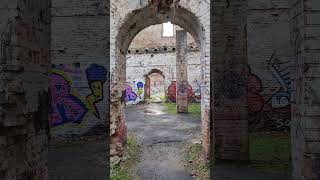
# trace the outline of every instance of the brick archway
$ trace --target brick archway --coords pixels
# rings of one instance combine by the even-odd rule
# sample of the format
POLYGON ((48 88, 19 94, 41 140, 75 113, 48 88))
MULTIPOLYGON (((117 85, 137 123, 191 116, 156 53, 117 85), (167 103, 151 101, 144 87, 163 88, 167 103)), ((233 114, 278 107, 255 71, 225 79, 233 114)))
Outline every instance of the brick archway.
MULTIPOLYGON (((126 61, 126 53, 131 42, 140 31, 151 25, 160 24, 169 21, 183 28, 192 35, 196 42, 198 43, 201 50, 202 74, 202 85, 201 92, 202 96, 201 104, 202 110, 201 114, 202 118, 202 137, 205 157, 208 158, 209 146, 209 123, 210 81, 210 72, 204 70, 210 68, 210 57, 206 53, 210 47, 210 38, 209 29, 210 24, 209 19, 201 16, 202 12, 198 9, 193 9, 186 5, 187 1, 183 1, 171 8, 165 8, 163 4, 157 5, 151 3, 142 8, 137 7, 137 8, 124 16, 123 20, 118 25, 117 23, 118 31, 110 37, 115 39, 114 46, 110 51, 115 54, 111 59, 111 68, 115 69, 114 74, 112 74, 114 81, 110 83, 111 89, 111 117, 110 121, 111 127, 111 159, 114 160, 122 156, 124 150, 125 138, 125 126, 118 126, 124 124, 125 118, 123 110, 125 102, 121 101, 125 83, 126 71, 125 73, 126 61), (124 132, 121 134, 117 132, 124 132)), ((210 6, 204 3, 202 8, 205 8, 208 14, 206 15, 210 16, 210 6)))
POLYGON ((165 76, 164 74, 161 70, 157 69, 152 69, 150 72, 144 75, 145 79, 145 87, 144 85, 145 91, 144 90, 145 94, 145 97, 146 99, 151 97, 151 92, 150 94, 151 87, 150 78, 149 76, 154 73, 159 74, 164 80, 165 76))

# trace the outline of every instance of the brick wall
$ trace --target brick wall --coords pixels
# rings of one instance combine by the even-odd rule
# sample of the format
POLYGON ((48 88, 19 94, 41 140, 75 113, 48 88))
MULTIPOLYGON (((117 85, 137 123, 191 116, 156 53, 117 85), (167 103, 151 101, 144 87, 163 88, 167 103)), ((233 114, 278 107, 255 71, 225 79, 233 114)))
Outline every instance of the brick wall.
POLYGON ((50 20, 49 1, 43 0, 22 1, 24 0, 11 1, 5 0, 0 2, 0 14, 1 19, 0 28, 0 83, 0 162, 0 179, 9 180, 28 179, 43 180, 47 179, 47 156, 49 123, 48 114, 49 110, 48 103, 49 98, 48 91, 48 70, 47 66, 50 62, 49 55, 50 45, 49 40, 50 34, 50 20))
POLYGON ((248 60, 249 78, 248 87, 249 91, 248 96, 248 101, 249 125, 251 130, 265 131, 274 130, 284 130, 290 128, 291 114, 290 104, 291 90, 292 92, 291 75, 292 59, 290 56, 290 46, 288 8, 288 4, 287 0, 279 0, 275 1, 269 0, 249 0, 248 3, 247 30, 248 60))
POLYGON ((50 76, 51 82, 52 110, 53 110, 51 123, 52 131, 51 136, 54 138, 62 138, 85 135, 98 126, 106 126, 106 121, 108 118, 108 105, 109 89, 108 78, 109 74, 107 45, 108 31, 107 15, 108 5, 107 1, 76 1, 52 0, 52 32, 51 37, 52 71, 50 76), (62 94, 56 89, 55 84, 64 84, 65 92, 62 94), (62 116, 63 112, 58 111, 57 104, 63 104, 67 117, 62 116), (73 116, 70 112, 76 112, 73 116), (92 94, 99 94, 96 97, 92 94))
MULTIPOLYGON (((176 52, 166 52, 162 51, 157 53, 131 54, 127 54, 126 77, 126 81, 130 82, 144 80, 144 76, 154 69, 158 69, 163 73, 164 77, 164 87, 167 95, 169 86, 176 80, 176 52)), ((200 52, 196 51, 190 51, 187 53, 188 67, 188 83, 192 88, 194 96, 195 96, 193 100, 196 101, 200 96, 201 86, 200 88, 201 75, 200 52)))
POLYGON ((314 180, 320 178, 320 159, 319 155, 320 149, 320 144, 319 103, 319 76, 320 42, 319 38, 320 16, 320 5, 319 1, 311 0, 301 1, 303 0, 295 0, 289 1, 290 9, 290 25, 291 51, 294 65, 293 76, 292 110, 292 127, 291 131, 292 139, 292 160, 293 170, 292 179, 296 180, 301 179, 314 180))
MULTIPOLYGON (((169 20, 174 24, 176 24, 180 26, 190 33, 201 46, 202 51, 201 52, 202 56, 201 63, 202 64, 201 71, 202 106, 203 132, 203 139, 206 155, 208 151, 209 135, 208 124, 209 126, 209 101, 210 97, 209 80, 210 76, 209 69, 210 69, 209 56, 210 49, 209 44, 209 39, 210 35, 209 31, 210 23, 209 24, 210 17, 209 4, 203 1, 191 0, 193 1, 179 1, 180 8, 176 5, 175 16, 172 16, 174 11, 168 7, 172 5, 167 6, 163 4, 164 9, 157 9, 156 4, 150 4, 146 1, 132 1, 120 0, 118 1, 112 1, 111 6, 111 68, 113 68, 111 76, 111 113, 116 112, 118 113, 111 116, 111 139, 114 145, 111 148, 112 155, 121 156, 122 146, 122 136, 117 132, 123 132, 123 125, 124 120, 123 111, 123 90, 125 86, 125 54, 127 51, 130 43, 137 33, 151 25, 160 24, 169 20), (155 16, 160 11, 168 15, 168 16, 163 15, 155 16)), ((159 1, 160 3, 164 3, 164 1, 159 1)))

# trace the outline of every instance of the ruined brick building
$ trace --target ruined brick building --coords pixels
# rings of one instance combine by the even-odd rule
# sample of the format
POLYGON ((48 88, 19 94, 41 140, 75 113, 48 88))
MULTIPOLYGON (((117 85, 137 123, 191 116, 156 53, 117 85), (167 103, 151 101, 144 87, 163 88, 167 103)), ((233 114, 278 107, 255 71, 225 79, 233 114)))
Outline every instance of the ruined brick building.
MULTIPOLYGON (((110 155, 112 160, 118 159, 123 155, 126 138, 125 119, 123 109, 125 105, 126 67, 128 57, 136 56, 138 47, 130 49, 130 44, 139 32, 152 25, 161 24, 169 21, 187 31, 194 40, 194 46, 199 56, 201 102, 202 138, 205 158, 213 157, 224 160, 248 161, 248 130, 250 125, 256 128, 291 128, 292 158, 292 179, 302 179, 315 180, 320 177, 320 152, 319 93, 320 5, 318 0, 220 0, 214 1, 200 0, 114 0, 110 2, 97 0, 91 1, 41 0, 1 0, 0 5, 0 167, 0 179, 33 179, 42 180, 48 178, 47 155, 49 138, 67 138, 71 135, 81 135, 86 133, 89 129, 98 125, 106 126, 106 132, 110 137, 110 155)), ((184 43, 175 45, 181 50, 180 58, 186 59, 184 43)), ((186 33, 178 35, 182 41, 187 39, 186 33)), ((181 62, 181 67, 186 67, 185 63, 181 62)))

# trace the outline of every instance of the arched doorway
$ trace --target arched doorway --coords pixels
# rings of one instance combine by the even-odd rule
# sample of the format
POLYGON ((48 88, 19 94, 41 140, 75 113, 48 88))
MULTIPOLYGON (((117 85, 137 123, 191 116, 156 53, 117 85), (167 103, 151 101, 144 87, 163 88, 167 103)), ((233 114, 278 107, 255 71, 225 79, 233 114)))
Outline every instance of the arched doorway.
MULTIPOLYGON (((205 156, 208 158, 209 146, 209 127, 210 95, 210 72, 205 70, 210 68, 210 58, 208 54, 206 54, 210 48, 210 37, 209 28, 210 24, 209 19, 201 17, 199 10, 191 9, 190 6, 186 7, 179 5, 175 5, 173 9, 171 4, 167 5, 162 2, 155 7, 152 3, 145 7, 133 11, 125 16, 123 21, 118 24, 120 28, 115 37, 115 47, 111 49, 111 53, 114 53, 114 59, 111 59, 111 64, 115 65, 110 67, 113 68, 113 82, 111 82, 111 117, 110 121, 111 127, 111 158, 114 157, 122 156, 123 150, 123 145, 125 142, 126 133, 125 124, 123 96, 124 92, 126 72, 125 70, 126 64, 126 53, 131 42, 140 31, 151 25, 159 24, 170 21, 174 24, 178 25, 191 34, 200 47, 201 51, 202 76, 201 83, 202 86, 201 91, 201 109, 202 131, 202 142, 205 156)), ((210 13, 209 7, 208 5, 206 11, 210 13)))
POLYGON ((149 98, 150 99, 154 98, 157 99, 162 100, 163 97, 165 97, 164 81, 165 77, 163 74, 163 72, 157 69, 152 69, 149 73, 145 75, 145 98, 149 98))

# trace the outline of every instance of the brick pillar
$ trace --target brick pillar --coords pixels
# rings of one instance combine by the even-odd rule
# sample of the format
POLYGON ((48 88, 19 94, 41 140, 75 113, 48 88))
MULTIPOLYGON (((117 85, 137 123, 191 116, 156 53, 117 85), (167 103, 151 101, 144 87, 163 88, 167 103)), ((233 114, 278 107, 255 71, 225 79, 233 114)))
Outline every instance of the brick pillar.
POLYGON ((291 41, 293 60, 293 70, 292 74, 293 80, 292 105, 291 137, 292 151, 292 180, 316 180, 320 179, 320 123, 319 119, 320 115, 320 78, 319 74, 320 70, 320 41, 319 37, 320 17, 320 5, 319 1, 311 0, 289 0, 290 10, 290 17, 291 41))
POLYGON ((29 1, 20 0, 16 1, 0 1, 0 7, 7 7, 5 8, 0 8, 1 19, 0 28, 0 32, 3 36, 0 40, 0 44, 1 48, 0 53, 0 180, 16 180, 21 179, 44 180, 48 179, 47 160, 49 125, 49 117, 48 115, 50 106, 49 102, 48 83, 48 66, 50 62, 50 58, 49 54, 50 50, 50 0, 37 0, 29 1))
POLYGON ((177 51, 176 64, 176 102, 177 112, 180 113, 187 113, 188 111, 188 96, 187 89, 188 85, 187 80, 187 73, 188 63, 186 58, 187 50, 187 32, 183 30, 180 30, 176 31, 176 46, 177 51))
POLYGON ((213 46, 212 53, 214 61, 213 62, 214 73, 211 77, 214 82, 214 115, 212 116, 214 123, 213 138, 215 145, 215 156, 217 159, 228 160, 248 161, 249 157, 248 138, 248 119, 246 82, 247 72, 247 55, 246 32, 246 19, 247 1, 229 0, 230 1, 218 0, 214 2, 213 17, 213 46))

